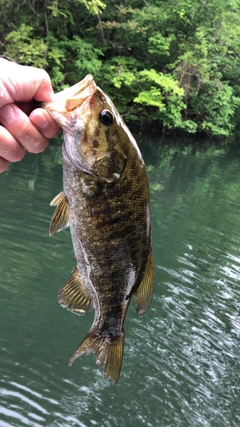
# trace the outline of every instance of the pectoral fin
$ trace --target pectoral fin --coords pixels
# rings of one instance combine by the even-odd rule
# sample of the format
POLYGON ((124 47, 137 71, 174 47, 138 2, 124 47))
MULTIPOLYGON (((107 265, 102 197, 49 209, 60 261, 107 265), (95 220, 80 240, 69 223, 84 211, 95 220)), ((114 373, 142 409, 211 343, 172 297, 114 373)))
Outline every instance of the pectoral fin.
POLYGON ((52 217, 50 225, 49 232, 50 236, 51 236, 64 229, 69 226, 69 206, 67 198, 64 192, 61 192, 51 201, 50 205, 53 206, 57 206, 52 217))
POLYGON ((138 315, 138 316, 142 316, 147 310, 151 302, 153 294, 154 286, 154 267, 152 251, 150 250, 146 267, 143 279, 140 285, 134 295, 135 304, 138 315))
POLYGON ((62 200, 66 197, 64 192, 63 191, 61 192, 53 198, 54 199, 50 202, 50 206, 58 206, 62 200))
POLYGON ((79 273, 77 265, 73 270, 72 274, 70 277, 60 290, 58 296, 58 301, 61 306, 79 315, 83 315, 92 308, 92 301, 86 290, 79 273))

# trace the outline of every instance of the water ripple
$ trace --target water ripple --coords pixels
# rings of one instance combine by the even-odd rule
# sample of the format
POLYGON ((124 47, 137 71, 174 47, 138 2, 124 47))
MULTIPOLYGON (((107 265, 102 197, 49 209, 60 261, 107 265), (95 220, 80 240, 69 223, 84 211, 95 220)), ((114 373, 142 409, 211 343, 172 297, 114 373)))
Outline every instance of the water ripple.
POLYGON ((70 369, 67 365, 69 358, 91 325, 93 313, 80 318, 60 308, 56 300, 58 290, 67 278, 74 264, 69 233, 63 232, 52 239, 48 239, 48 229, 51 212, 49 202, 55 194, 61 190, 61 164, 53 148, 49 152, 38 157, 37 164, 32 165, 33 156, 28 157, 22 162, 11 167, 7 175, 2 175, 1 199, 0 258, 1 287, 0 314, 1 333, 0 338, 0 427, 49 427, 130 426, 135 425, 153 427, 236 427, 240 425, 239 389, 240 351, 239 343, 240 335, 240 211, 239 188, 240 153, 230 155, 227 150, 189 152, 178 150, 172 156, 170 148, 165 159, 158 157, 159 166, 151 168, 153 227, 153 245, 156 269, 156 288, 152 305, 144 317, 138 319, 134 305, 130 306, 126 321, 126 338, 122 372, 119 383, 115 388, 104 379, 102 370, 97 365, 93 355, 78 359, 70 369))

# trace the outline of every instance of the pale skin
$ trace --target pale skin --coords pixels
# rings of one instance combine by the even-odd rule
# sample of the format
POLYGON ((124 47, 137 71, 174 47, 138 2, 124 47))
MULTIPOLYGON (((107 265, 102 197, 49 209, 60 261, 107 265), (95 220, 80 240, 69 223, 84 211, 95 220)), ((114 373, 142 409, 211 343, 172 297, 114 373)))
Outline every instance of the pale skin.
POLYGON ((16 162, 22 160, 26 152, 39 153, 43 151, 47 148, 49 139, 54 137, 60 130, 59 126, 43 108, 37 108, 33 101, 48 102, 53 100, 53 91, 50 78, 46 71, 37 68, 20 65, 0 58, 0 173, 6 171, 10 162, 16 162))

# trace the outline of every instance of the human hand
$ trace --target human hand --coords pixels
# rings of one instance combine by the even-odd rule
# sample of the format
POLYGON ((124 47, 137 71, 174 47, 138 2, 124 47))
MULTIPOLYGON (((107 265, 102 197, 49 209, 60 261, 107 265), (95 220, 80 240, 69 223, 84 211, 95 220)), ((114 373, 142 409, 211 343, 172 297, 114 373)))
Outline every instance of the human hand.
POLYGON ((7 169, 9 162, 14 162, 22 160, 26 152, 39 153, 45 150, 48 144, 48 139, 54 137, 59 131, 59 126, 44 109, 34 107, 34 101, 49 102, 53 100, 53 91, 50 78, 46 71, 37 68, 20 65, 0 58, 0 173, 7 169))

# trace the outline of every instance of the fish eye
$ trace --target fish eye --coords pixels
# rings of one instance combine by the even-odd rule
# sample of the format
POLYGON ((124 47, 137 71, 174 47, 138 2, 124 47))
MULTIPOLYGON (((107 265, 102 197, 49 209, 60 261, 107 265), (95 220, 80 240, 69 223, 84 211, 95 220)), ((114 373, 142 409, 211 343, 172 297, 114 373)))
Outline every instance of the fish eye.
POLYGON ((101 111, 99 116, 100 118, 101 123, 105 125, 106 126, 111 126, 113 123, 114 119, 113 115, 110 110, 105 109, 101 111))

